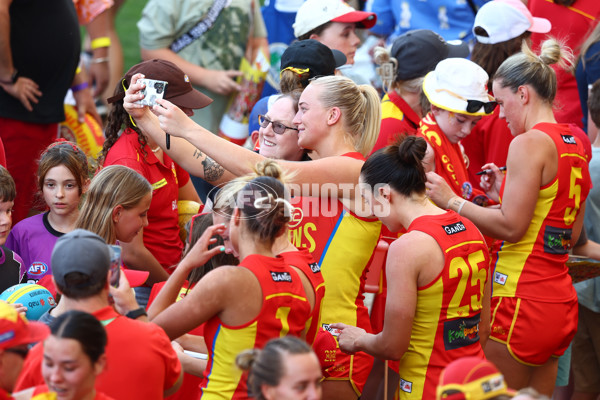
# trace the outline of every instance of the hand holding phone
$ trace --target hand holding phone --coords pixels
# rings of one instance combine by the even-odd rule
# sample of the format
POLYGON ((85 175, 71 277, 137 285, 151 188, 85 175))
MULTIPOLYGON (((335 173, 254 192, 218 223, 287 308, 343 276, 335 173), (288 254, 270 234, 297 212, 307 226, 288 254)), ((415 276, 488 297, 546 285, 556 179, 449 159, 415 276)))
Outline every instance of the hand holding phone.
POLYGON ((111 258, 110 269, 111 274, 110 279, 110 285, 116 288, 119 286, 120 275, 121 271, 122 257, 121 258, 122 251, 122 247, 118 245, 109 245, 111 258))
POLYGON ((145 97, 140 100, 136 101, 136 103, 144 105, 151 106, 155 105, 157 99, 163 99, 168 84, 169 83, 165 81, 149 79, 144 78, 137 81, 144 84, 145 88, 140 91, 145 97))

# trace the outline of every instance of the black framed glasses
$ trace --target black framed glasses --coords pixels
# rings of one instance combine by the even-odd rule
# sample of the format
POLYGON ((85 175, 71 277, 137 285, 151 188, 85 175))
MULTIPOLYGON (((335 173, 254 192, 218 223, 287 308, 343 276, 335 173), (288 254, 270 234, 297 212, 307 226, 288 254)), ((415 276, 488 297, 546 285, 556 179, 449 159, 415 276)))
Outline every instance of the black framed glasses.
POLYGON ((29 348, 27 347, 11 347, 13 348, 8 348, 4 350, 6 352, 13 353, 18 355, 23 358, 26 358, 29 352, 29 348))
POLYGON ((483 107, 486 114, 492 113, 496 107, 498 103, 495 101, 484 102, 479 100, 469 100, 447 89, 439 88, 441 89, 436 89, 437 93, 442 91, 447 93, 454 97, 467 102, 466 112, 471 113, 475 113, 479 111, 483 107))
POLYGON ((287 126, 279 122, 269 120, 263 115, 258 115, 258 119, 259 125, 263 128, 267 128, 269 124, 272 124, 272 128, 275 133, 278 134, 282 134, 288 129, 298 131, 298 129, 296 128, 287 126))

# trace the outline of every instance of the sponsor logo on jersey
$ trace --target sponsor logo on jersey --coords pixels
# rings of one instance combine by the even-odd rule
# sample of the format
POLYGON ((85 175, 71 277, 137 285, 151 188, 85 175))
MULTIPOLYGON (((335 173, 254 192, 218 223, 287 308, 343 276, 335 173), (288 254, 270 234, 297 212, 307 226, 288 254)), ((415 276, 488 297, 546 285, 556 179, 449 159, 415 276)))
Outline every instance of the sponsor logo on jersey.
POLYGON ((301 208, 295 207, 294 208, 291 213, 289 225, 289 229, 294 228, 299 225, 302 221, 303 217, 303 212, 301 208))
POLYGON ((331 328, 330 324, 323 323, 322 326, 322 328, 330 333, 334 336, 336 337, 339 335, 340 331, 337 329, 331 328))
POLYGON ((412 387, 413 383, 409 381, 403 380, 405 379, 400 379, 400 389, 405 392, 410 393, 412 392, 412 387))
POLYGON ((495 272, 494 278, 494 282, 496 283, 504 286, 506 283, 507 279, 507 275, 503 274, 499 272, 495 272))
POLYGON ((567 229, 554 227, 547 225, 544 231, 544 252, 551 254, 567 254, 571 247, 572 229, 567 229))
POLYGON ((480 313, 472 317, 456 319, 444 322, 444 338, 445 351, 461 348, 470 345, 479 341, 479 337, 478 333, 479 331, 480 313))
POLYGON ((570 135, 561 135, 561 137, 564 143, 569 144, 576 144, 576 140, 575 140, 574 136, 570 135))
POLYGON ((37 276, 41 276, 47 273, 48 271, 48 267, 45 263, 36 261, 37 262, 32 263, 28 270, 28 275, 37 276))
POLYGON ((313 273, 317 273, 321 271, 321 268, 319 264, 317 263, 312 263, 309 265, 311 270, 313 273))
POLYGON ((442 226, 445 231, 447 235, 451 235, 465 231, 466 231, 466 226, 460 221, 450 225, 444 225, 442 226))
POLYGON ((289 272, 278 272, 270 271, 273 281, 278 282, 292 282, 292 278, 289 272))

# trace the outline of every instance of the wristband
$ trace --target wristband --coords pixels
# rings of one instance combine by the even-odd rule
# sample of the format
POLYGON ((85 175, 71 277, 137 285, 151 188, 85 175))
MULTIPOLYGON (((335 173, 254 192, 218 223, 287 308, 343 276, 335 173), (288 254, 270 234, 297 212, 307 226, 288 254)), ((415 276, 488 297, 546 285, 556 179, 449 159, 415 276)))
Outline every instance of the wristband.
POLYGON ((147 316, 147 312, 146 311, 143 307, 139 307, 138 309, 132 310, 126 313, 125 316, 128 318, 132 319, 136 319, 142 316, 147 316))
POLYGON ((463 199, 463 200, 457 211, 457 214, 459 214, 459 216, 463 207, 467 201, 463 199))
POLYGON ((458 198, 458 196, 454 196, 450 197, 450 198, 447 203, 446 209, 449 210, 451 209, 451 202, 456 198, 458 198))
POLYGON ((93 39, 91 42, 91 49, 94 50, 100 48, 108 47, 111 45, 111 41, 109 37, 98 37, 100 38, 93 39))
POLYGON ((87 81, 73 86, 71 88, 72 92, 75 93, 81 90, 86 89, 89 87, 89 83, 87 81))
POLYGON ((103 57, 99 58, 95 58, 91 60, 91 63, 94 64, 104 63, 109 61, 109 57, 103 57))
POLYGON ((0 83, 11 85, 15 84, 18 79, 19 75, 19 73, 17 69, 14 69, 13 74, 12 72, 10 80, 4 81, 5 80, 0 80, 0 83))

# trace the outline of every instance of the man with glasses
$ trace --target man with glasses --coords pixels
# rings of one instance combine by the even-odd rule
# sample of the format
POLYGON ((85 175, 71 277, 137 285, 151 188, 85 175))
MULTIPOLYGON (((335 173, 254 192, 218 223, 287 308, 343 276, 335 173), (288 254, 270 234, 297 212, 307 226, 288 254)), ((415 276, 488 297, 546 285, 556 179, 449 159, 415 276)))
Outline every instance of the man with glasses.
POLYGON ((15 384, 24 364, 24 360, 28 353, 29 345, 42 340, 49 334, 49 330, 47 326, 38 322, 29 322, 25 317, 18 313, 16 309, 4 301, 0 301, 0 400, 12 399, 10 393, 14 388, 15 384))

